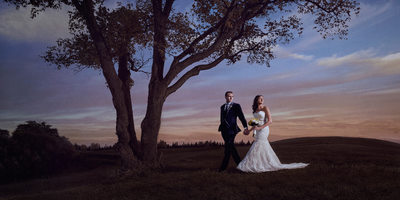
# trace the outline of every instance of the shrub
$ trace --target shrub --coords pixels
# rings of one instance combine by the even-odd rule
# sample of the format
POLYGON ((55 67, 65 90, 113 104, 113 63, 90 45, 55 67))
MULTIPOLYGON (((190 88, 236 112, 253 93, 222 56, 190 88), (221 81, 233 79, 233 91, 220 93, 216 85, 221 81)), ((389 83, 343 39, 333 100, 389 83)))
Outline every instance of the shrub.
POLYGON ((7 130, 0 129, 0 174, 5 171, 5 166, 3 160, 7 159, 6 158, 7 152, 7 147, 9 143, 9 131, 7 130))
POLYGON ((6 140, 1 153, 5 155, 1 157, 0 162, 3 168, 0 175, 6 179, 12 179, 29 177, 50 174, 59 170, 68 165, 68 164, 73 158, 75 151, 72 144, 68 141, 67 137, 59 136, 57 130, 44 122, 40 123, 33 121, 27 121, 26 124, 19 125, 13 133, 11 138, 6 140))
POLYGON ((0 129, 0 138, 9 138, 9 131, 7 130, 0 129))

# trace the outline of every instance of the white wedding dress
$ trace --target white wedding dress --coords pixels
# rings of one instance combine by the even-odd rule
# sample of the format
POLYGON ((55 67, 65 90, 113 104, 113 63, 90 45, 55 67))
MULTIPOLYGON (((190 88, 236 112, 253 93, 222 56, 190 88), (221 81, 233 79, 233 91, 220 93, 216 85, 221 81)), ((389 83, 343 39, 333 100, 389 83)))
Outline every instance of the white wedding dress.
MULTIPOLYGON (((236 169, 246 172, 261 172, 274 171, 282 169, 286 169, 303 168, 309 164, 304 163, 300 163, 282 164, 277 156, 273 150, 268 140, 269 132, 269 127, 267 126, 259 131, 255 131, 255 140, 247 153, 245 157, 239 164, 236 169)), ((264 124, 265 114, 264 110, 254 113, 254 117, 260 121, 260 125, 264 124)))

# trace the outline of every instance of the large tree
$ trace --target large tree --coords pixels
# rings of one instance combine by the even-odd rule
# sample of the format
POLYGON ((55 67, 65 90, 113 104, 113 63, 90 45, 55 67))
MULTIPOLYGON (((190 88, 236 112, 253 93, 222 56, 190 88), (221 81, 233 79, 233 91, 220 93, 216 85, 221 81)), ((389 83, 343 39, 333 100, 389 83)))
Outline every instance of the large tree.
POLYGON ((102 0, 38 0, 34 1, 28 0, 5 0, 6 2, 13 3, 17 8, 21 7, 32 6, 31 12, 33 17, 47 9, 69 9, 69 30, 72 35, 72 38, 59 39, 56 46, 50 47, 43 57, 47 62, 56 64, 58 68, 74 66, 76 69, 89 68, 100 69, 103 73, 108 87, 112 95, 113 104, 116 110, 117 117, 116 128, 116 133, 118 137, 117 147, 121 156, 121 168, 123 171, 137 169, 141 164, 140 144, 137 139, 135 131, 130 90, 134 83, 131 77, 131 71, 140 72, 145 63, 145 59, 135 59, 136 48, 141 47, 146 47, 151 40, 151 35, 147 29, 151 28, 149 22, 150 10, 150 4, 143 2, 137 5, 140 9, 131 5, 121 6, 119 8, 112 10, 105 7, 102 0), (118 72, 115 68, 114 65, 118 65, 118 72))
MULTIPOLYGON (((104 74, 105 77, 109 77, 119 81, 120 86, 116 89, 122 92, 124 98, 114 102, 117 113, 117 132, 118 140, 117 147, 121 153, 123 169, 128 169, 138 166, 137 160, 141 158, 140 144, 137 139, 134 123, 134 119, 130 89, 134 84, 134 80, 131 79, 131 72, 142 72, 148 74, 150 73, 142 70, 148 59, 142 56, 137 56, 137 49, 141 49, 145 48, 150 44, 151 38, 151 23, 148 13, 150 8, 148 4, 139 4, 134 7, 129 4, 125 6, 121 6, 116 9, 112 10, 106 8, 100 0, 91 5, 95 20, 102 36, 105 45, 107 45, 107 56, 112 59, 113 64, 118 66, 117 74, 111 68, 112 74, 104 74)), ((90 68, 99 69, 104 71, 104 63, 101 62, 101 56, 88 29, 87 22, 81 13, 86 11, 81 11, 77 9, 70 11, 69 30, 72 35, 72 38, 59 39, 56 46, 51 46, 43 57, 46 62, 54 64, 59 68, 66 67, 74 67, 77 71, 86 68, 90 68)), ((107 80, 108 87, 112 90, 111 83, 107 80)))
MULTIPOLYGON (((287 43, 302 32, 303 28, 301 20, 302 16, 309 15, 314 17, 314 29, 320 33, 323 38, 330 37, 344 38, 347 34, 348 26, 351 16, 359 12, 359 4, 354 0, 194 0, 191 10, 186 12, 174 10, 174 0, 135 1, 131 6, 123 6, 111 11, 103 6, 102 1, 81 0, 4 0, 19 6, 32 5, 34 14, 47 8, 60 8, 62 3, 71 6, 75 9, 69 20, 73 22, 78 19, 79 29, 72 29, 73 34, 83 30, 81 35, 85 35, 84 42, 74 38, 66 43, 62 43, 47 55, 48 61, 65 66, 62 56, 69 55, 64 53, 53 54, 60 49, 75 49, 66 47, 67 43, 74 43, 80 47, 81 43, 88 42, 81 47, 92 46, 90 51, 78 50, 70 54, 85 57, 90 53, 96 63, 101 69, 112 94, 114 106, 117 112, 117 122, 116 131, 124 169, 131 169, 137 167, 139 162, 154 165, 158 163, 157 150, 157 140, 161 124, 161 115, 163 106, 168 96, 176 91, 188 80, 202 71, 210 69, 225 61, 231 64, 241 60, 242 56, 247 56, 248 63, 259 63, 269 65, 269 61, 274 58, 272 50, 279 42, 287 43), (141 124, 142 134, 140 144, 140 150, 133 128, 133 117, 130 117, 131 109, 130 93, 126 80, 130 80, 126 67, 121 68, 121 63, 126 63, 131 57, 137 44, 152 50, 152 62, 146 114, 141 124), (120 16, 126 19, 126 24, 137 23, 139 19, 145 26, 130 26, 126 29, 121 28, 120 16), (123 39, 119 40, 121 29, 134 33, 128 42, 123 39), (107 17, 120 9, 125 9, 126 13, 115 18, 107 17), (151 34, 150 40, 141 41, 137 36, 145 38, 146 32, 151 34), (118 74, 114 68, 114 62, 119 62, 118 74), (171 58, 172 62, 166 66, 166 56, 171 58), (114 49, 123 49, 120 53, 115 54, 114 49), (142 13, 130 16, 128 13, 142 13), (124 60, 122 55, 129 55, 124 60), (137 5, 142 6, 138 10, 137 5)), ((84 63, 72 60, 72 64, 79 63, 84 66, 91 66, 93 63, 84 63)))

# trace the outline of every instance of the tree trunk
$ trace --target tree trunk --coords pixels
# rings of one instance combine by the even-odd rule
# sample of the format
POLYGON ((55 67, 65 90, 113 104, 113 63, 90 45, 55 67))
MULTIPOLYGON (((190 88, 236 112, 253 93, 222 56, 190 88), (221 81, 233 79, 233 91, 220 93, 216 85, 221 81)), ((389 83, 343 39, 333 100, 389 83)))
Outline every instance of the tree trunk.
MULTIPOLYGON (((120 153, 121 157, 121 170, 132 170, 137 166, 138 162, 131 147, 130 121, 129 114, 127 107, 124 90, 124 84, 119 80, 117 75, 113 73, 108 70, 105 70, 105 65, 103 69, 103 74, 106 79, 113 97, 113 103, 116 110, 117 117, 116 126, 116 133, 118 137, 117 148, 120 153)), ((113 67, 114 66, 108 66, 113 67)))
POLYGON ((112 95, 113 104, 116 110, 117 117, 116 128, 116 133, 118 137, 117 148, 121 157, 121 169, 124 171, 133 169, 138 165, 138 161, 134 155, 130 143, 131 142, 129 116, 127 109, 127 105, 125 100, 124 85, 116 73, 110 52, 103 35, 97 23, 94 13, 94 6, 92 0, 86 0, 81 2, 77 1, 73 1, 73 3, 85 20, 87 25, 88 30, 93 41, 100 59, 101 68, 112 95))
POLYGON ((156 167, 160 165, 160 162, 157 151, 157 141, 160 128, 161 124, 161 117, 163 105, 165 101, 165 96, 166 86, 160 82, 150 81, 149 86, 149 91, 147 109, 146 115, 141 124, 142 133, 141 140, 141 149, 143 161, 147 164, 151 166, 156 167))
POLYGON ((160 164, 157 153, 157 141, 161 123, 161 118, 162 108, 166 97, 167 83, 164 79, 163 76, 165 60, 165 52, 167 45, 165 37, 167 36, 166 26, 168 22, 168 17, 171 11, 173 0, 166 0, 164 10, 162 0, 152 0, 154 19, 154 30, 153 57, 153 61, 151 73, 151 79, 149 83, 149 90, 146 115, 141 124, 142 133, 141 140, 141 150, 143 161, 148 165, 156 167, 160 164))
MULTIPOLYGON (((131 147, 132 131, 131 133, 132 125, 133 121, 130 120, 129 113, 127 109, 128 106, 126 100, 126 94, 124 91, 124 84, 119 80, 115 78, 107 81, 110 87, 111 92, 113 97, 113 103, 116 110, 117 117, 116 126, 116 133, 118 137, 117 148, 120 153, 121 157, 121 170, 130 170, 134 169, 137 165, 137 160, 131 147)), ((104 76, 107 78, 111 74, 109 74, 103 69, 104 76)))
POLYGON ((126 53, 119 57, 119 61, 118 76, 122 82, 122 90, 124 94, 124 96, 125 104, 128 116, 128 124, 129 140, 129 144, 132 149, 132 150, 136 157, 140 157, 140 149, 135 130, 134 120, 133 115, 132 102, 131 98, 130 89, 133 85, 133 81, 130 76, 131 74, 128 65, 129 54, 127 51, 126 53))

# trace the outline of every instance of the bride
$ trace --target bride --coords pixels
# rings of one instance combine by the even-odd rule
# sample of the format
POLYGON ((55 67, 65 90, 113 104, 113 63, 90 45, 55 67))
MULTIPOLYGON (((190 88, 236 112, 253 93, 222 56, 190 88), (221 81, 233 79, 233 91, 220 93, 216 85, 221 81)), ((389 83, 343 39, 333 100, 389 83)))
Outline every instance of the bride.
POLYGON ((274 171, 282 169, 287 169, 302 168, 307 166, 309 164, 301 163, 282 164, 279 159, 276 155, 268 141, 269 130, 269 126, 272 122, 271 115, 268 107, 263 105, 264 100, 262 95, 257 95, 254 99, 252 108, 254 117, 260 122, 257 126, 253 126, 249 131, 254 131, 255 139, 251 147, 247 153, 245 157, 239 164, 237 168, 238 169, 245 172, 261 172, 274 171))

